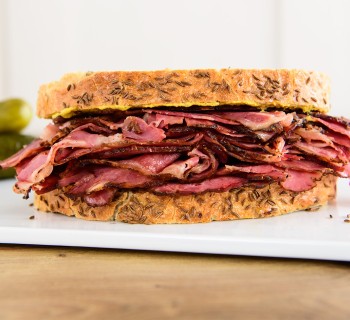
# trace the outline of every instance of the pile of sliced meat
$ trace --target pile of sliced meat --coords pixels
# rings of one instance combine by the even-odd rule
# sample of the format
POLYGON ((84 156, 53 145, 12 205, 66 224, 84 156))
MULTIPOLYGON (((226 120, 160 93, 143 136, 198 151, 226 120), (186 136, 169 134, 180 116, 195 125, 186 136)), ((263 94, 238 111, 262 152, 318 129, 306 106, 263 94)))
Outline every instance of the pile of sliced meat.
POLYGON ((16 167, 18 181, 15 187, 16 191, 27 195, 32 188, 39 195, 59 188, 72 199, 80 198, 91 206, 102 206, 112 201, 119 191, 132 188, 160 193, 199 193, 209 191, 219 192, 248 185, 262 186, 272 182, 279 182, 284 189, 298 192, 311 189, 322 176, 329 173, 342 177, 350 177, 350 121, 343 118, 337 118, 321 114, 301 114, 293 112, 287 113, 280 111, 261 112, 219 111, 202 111, 182 112, 159 109, 148 109, 129 112, 108 114, 97 117, 82 116, 65 121, 61 119, 46 127, 41 138, 35 141, 10 158, 0 163, 3 168, 16 167))

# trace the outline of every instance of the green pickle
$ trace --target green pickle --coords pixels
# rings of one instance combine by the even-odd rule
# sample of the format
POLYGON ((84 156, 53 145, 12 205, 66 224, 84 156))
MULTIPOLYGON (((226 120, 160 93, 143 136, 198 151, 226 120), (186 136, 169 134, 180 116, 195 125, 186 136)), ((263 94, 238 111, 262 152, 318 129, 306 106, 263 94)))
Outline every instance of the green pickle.
POLYGON ((13 133, 18 133, 28 125, 32 117, 32 110, 29 104, 25 101, 21 99, 15 98, 11 98, 13 99, 8 99, 0 102, 0 133, 10 132, 13 133))
MULTIPOLYGON (((4 133, 0 135, 0 160, 6 159, 14 154, 22 148, 23 146, 28 144, 36 138, 31 136, 14 133, 4 133)), ((15 176, 15 170, 12 168, 4 170, 0 170, 0 179, 11 178, 15 176)))

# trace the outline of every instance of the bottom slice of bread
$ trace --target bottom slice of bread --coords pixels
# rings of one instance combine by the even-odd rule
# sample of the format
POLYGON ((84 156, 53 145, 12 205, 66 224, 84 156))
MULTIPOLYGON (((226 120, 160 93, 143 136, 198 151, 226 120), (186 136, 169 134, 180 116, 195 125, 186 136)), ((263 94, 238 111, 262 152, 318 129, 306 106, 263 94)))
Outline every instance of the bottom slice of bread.
POLYGON ((71 200, 58 190, 41 195, 35 195, 34 205, 38 210, 46 212, 53 212, 88 220, 109 221, 113 220, 131 223, 156 224, 195 223, 241 219, 260 218, 275 216, 306 209, 316 209, 336 197, 336 177, 332 175, 325 175, 321 180, 317 182, 315 187, 310 190, 302 192, 296 192, 286 191, 277 183, 270 184, 262 188, 250 187, 239 188, 224 192, 207 192, 202 194, 180 195, 162 195, 144 191, 128 191, 120 192, 116 200, 105 206, 99 207, 90 207, 85 203, 78 200, 71 200))

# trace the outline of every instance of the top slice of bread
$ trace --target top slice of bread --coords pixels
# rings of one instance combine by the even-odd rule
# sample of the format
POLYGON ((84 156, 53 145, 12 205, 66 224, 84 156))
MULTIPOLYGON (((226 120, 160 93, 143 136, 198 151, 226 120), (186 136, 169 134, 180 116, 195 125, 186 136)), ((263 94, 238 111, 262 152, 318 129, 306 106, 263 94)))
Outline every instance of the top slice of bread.
POLYGON ((81 111, 86 111, 110 109, 126 110, 130 108, 179 107, 204 106, 208 108, 224 105, 242 105, 257 107, 262 110, 271 107, 286 108, 292 110, 300 109, 305 112, 316 111, 324 113, 329 111, 330 82, 328 77, 322 73, 301 70, 227 69, 216 70, 210 69, 203 69, 199 70, 171 70, 149 71, 121 71, 77 73, 67 74, 59 81, 43 85, 39 91, 37 107, 38 117, 53 118, 60 116, 68 118, 81 111))

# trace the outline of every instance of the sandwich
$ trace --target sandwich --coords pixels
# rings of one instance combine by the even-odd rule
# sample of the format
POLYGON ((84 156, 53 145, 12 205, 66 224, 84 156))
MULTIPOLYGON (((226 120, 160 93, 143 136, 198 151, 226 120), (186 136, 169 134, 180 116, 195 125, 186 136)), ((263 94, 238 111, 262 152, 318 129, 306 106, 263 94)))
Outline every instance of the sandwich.
POLYGON ((168 223, 193 223, 276 216, 300 210, 314 210, 335 198, 337 177, 348 178, 350 174, 350 121, 345 118, 326 115, 330 108, 330 83, 328 77, 322 73, 299 70, 283 70, 205 69, 199 70, 183 70, 91 72, 67 74, 61 80, 40 86, 37 104, 37 116, 53 120, 46 126, 41 136, 16 154, 0 163, 1 168, 15 167, 18 177, 13 190, 27 198, 30 191, 34 191, 34 205, 39 211, 59 213, 87 220, 116 221, 147 224, 168 223))

